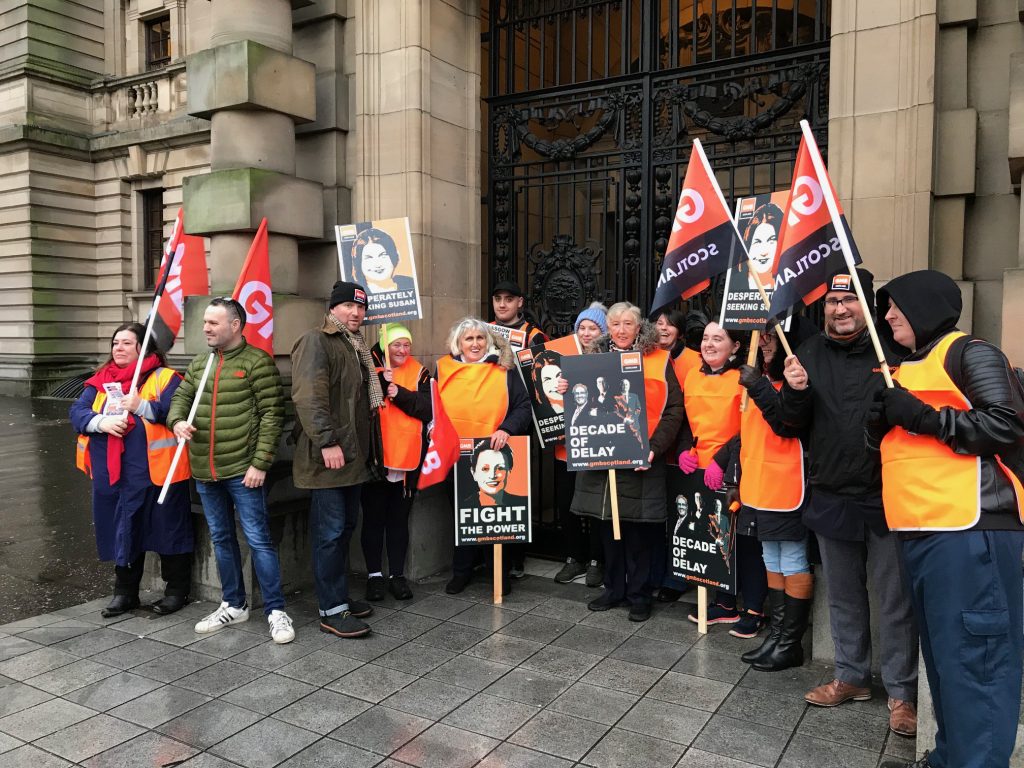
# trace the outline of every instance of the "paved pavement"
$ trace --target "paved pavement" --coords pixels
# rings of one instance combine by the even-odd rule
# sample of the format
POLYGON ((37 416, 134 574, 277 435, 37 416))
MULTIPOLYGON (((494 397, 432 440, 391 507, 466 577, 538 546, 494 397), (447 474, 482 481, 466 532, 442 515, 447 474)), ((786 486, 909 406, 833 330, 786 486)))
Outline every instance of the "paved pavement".
POLYGON ((0 768, 53 768, 70 765, 104 768, 186 767, 389 768, 572 768, 746 768, 751 765, 793 768, 875 768, 883 754, 911 757, 914 742, 888 733, 884 693, 828 711, 805 706, 801 696, 809 687, 831 678, 831 669, 819 663, 776 674, 753 672, 737 658, 753 642, 736 640, 719 627, 703 638, 685 618, 684 604, 660 607, 646 624, 629 623, 624 609, 592 614, 584 603, 596 594, 580 585, 559 586, 542 576, 527 576, 501 608, 489 605, 489 584, 476 583, 456 599, 443 594, 443 581, 418 585, 414 601, 383 603, 371 619, 374 634, 362 640, 340 640, 319 632, 313 602, 300 595, 288 604, 297 626, 297 640, 283 647, 271 643, 262 616, 210 636, 194 635, 192 624, 215 606, 199 602, 172 616, 162 618, 144 610, 109 621, 99 616, 107 597, 0 627, 0 768))

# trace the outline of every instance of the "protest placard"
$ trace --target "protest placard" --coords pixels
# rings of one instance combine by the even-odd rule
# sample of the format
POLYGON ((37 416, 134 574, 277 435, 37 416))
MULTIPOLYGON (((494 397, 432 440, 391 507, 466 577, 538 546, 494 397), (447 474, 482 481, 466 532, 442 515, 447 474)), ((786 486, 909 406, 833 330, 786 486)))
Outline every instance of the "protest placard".
POLYGON ((526 348, 527 336, 526 332, 522 330, 509 328, 498 324, 490 323, 488 326, 491 333, 505 340, 514 351, 520 350, 526 348))
POLYGON ((422 317, 418 286, 408 218, 398 218, 361 222, 335 227, 341 274, 343 280, 357 283, 367 290, 366 324, 398 322, 422 317))
POLYGON ((573 471, 610 470, 649 466, 649 444, 647 431, 646 404, 641 352, 613 352, 565 357, 562 361, 562 375, 569 382, 564 415, 568 470, 573 471))
POLYGON ((558 393, 558 385, 562 377, 562 357, 578 355, 581 351, 577 337, 573 334, 518 351, 517 360, 524 383, 530 396, 535 426, 538 436, 544 445, 564 442, 564 408, 568 393, 558 393))
POLYGON ((736 593, 736 560, 734 542, 734 514, 728 508, 725 491, 712 491, 704 485, 701 472, 685 476, 675 499, 676 517, 672 527, 671 546, 671 571, 673 576, 703 586, 731 594, 736 593))
POLYGON ((460 440, 460 455, 455 471, 455 546, 513 543, 529 543, 532 539, 532 524, 530 512, 530 437, 513 435, 501 449, 490 449, 490 436, 478 438, 464 438, 460 440))

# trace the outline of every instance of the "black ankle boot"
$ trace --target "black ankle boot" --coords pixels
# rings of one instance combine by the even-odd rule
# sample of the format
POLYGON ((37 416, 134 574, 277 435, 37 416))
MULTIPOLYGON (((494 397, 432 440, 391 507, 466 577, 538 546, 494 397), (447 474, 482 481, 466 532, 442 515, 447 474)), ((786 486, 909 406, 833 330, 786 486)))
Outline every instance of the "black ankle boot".
POLYGON ((746 663, 753 664, 768 656, 775 647, 781 637, 784 617, 785 595, 784 590, 778 589, 769 589, 769 609, 770 627, 767 637, 759 647, 741 655, 741 660, 746 663))
POLYGON ((807 628, 811 605, 811 599, 800 599, 785 594, 784 616, 780 639, 770 653, 754 664, 753 668, 762 671, 778 671, 803 665, 804 658, 801 640, 807 628))
POLYGON ((137 595, 133 596, 118 594, 113 596, 111 601, 101 612, 101 616, 105 618, 115 617, 123 614, 140 606, 140 601, 137 595))

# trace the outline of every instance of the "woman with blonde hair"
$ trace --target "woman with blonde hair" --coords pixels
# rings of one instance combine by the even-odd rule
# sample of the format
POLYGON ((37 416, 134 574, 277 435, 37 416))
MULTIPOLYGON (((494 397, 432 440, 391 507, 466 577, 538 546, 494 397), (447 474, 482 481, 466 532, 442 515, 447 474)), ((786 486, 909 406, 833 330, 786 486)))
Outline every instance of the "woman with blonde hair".
MULTIPOLYGON (((491 331, 487 323, 475 317, 466 317, 456 323, 450 332, 447 343, 449 354, 439 360, 437 366, 437 390, 445 411, 460 438, 489 438, 491 450, 502 450, 511 435, 528 435, 532 425, 532 415, 529 396, 519 374, 512 371, 513 355, 507 343, 491 331)), ((453 576, 446 586, 447 594, 459 594, 471 581, 477 547, 456 547, 453 557, 453 576)), ((507 594, 511 588, 507 573, 503 577, 503 593, 507 594)))

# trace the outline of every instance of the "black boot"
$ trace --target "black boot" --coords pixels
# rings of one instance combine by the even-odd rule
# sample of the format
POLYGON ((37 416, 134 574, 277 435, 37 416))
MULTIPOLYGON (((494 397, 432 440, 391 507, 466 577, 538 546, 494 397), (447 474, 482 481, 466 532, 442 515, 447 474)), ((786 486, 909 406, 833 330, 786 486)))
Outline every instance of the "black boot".
POLYGON ((781 637, 784 618, 785 594, 783 589, 769 589, 769 608, 770 628, 767 636, 761 645, 757 648, 742 654, 741 659, 744 663, 753 664, 768 656, 773 650, 781 637))
POLYGON ((787 594, 784 598, 784 616, 780 639, 769 654, 753 664, 753 668, 762 671, 778 671, 802 665, 804 660, 801 640, 807 628, 812 600, 795 598, 787 594))

